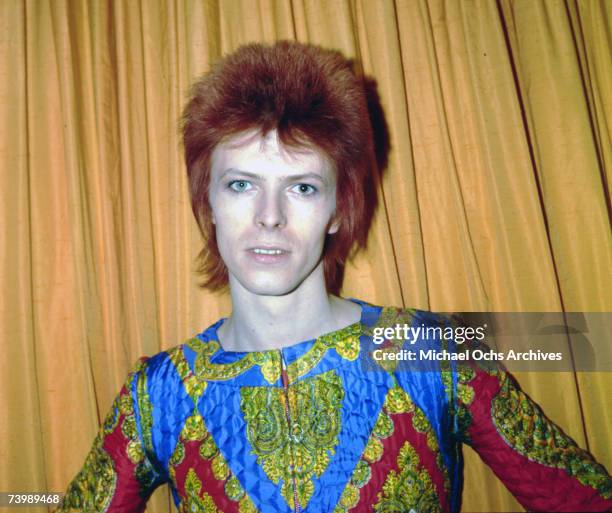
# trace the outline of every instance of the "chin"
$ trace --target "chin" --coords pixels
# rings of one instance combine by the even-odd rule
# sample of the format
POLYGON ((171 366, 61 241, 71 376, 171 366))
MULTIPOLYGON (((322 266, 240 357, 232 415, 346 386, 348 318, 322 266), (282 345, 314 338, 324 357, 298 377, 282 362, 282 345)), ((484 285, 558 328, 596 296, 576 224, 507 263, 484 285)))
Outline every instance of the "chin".
POLYGON ((249 280, 241 281, 241 286, 253 294, 268 296, 284 296, 294 291, 299 286, 299 282, 290 282, 280 279, 272 277, 271 279, 249 280))

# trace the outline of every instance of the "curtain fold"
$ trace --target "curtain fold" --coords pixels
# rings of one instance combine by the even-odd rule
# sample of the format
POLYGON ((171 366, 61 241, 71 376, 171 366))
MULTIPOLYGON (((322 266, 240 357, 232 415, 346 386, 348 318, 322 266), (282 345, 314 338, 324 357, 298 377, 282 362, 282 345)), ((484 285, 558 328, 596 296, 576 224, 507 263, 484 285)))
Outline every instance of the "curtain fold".
MULTIPOLYGON (((605 0, 509 0, 461 2, 446 0, 152 0, 99 2, 92 0, 1 0, 0 5, 0 288, 0 329, 2 344, 0 363, 0 490, 62 491, 81 466, 99 425, 132 364, 140 357, 177 345, 229 312, 229 298, 199 290, 193 270, 201 240, 191 214, 179 134, 179 117, 192 82, 222 55, 245 43, 295 39, 337 49, 357 61, 373 82, 386 118, 377 135, 388 135, 389 159, 377 178, 379 203, 366 249, 347 265, 343 294, 376 303, 448 311, 612 311, 612 233, 610 229, 610 191, 612 175, 612 3, 605 0)), ((519 375, 520 383, 554 421, 611 470, 612 450, 609 443, 612 415, 606 407, 612 388, 608 374, 583 373, 533 374, 519 375)), ((464 511, 517 511, 521 508, 471 450, 466 452, 464 511)), ((166 488, 157 491, 146 511, 169 512, 173 507, 166 488)))

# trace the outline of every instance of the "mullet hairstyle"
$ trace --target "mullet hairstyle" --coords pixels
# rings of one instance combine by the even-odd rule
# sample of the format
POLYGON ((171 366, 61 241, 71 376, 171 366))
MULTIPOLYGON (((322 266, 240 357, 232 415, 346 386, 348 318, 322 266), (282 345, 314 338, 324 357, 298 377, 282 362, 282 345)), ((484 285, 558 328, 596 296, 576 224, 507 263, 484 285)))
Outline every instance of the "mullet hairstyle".
POLYGON ((219 62, 193 85, 182 119, 182 132, 192 208, 204 241, 204 247, 198 256, 196 270, 204 279, 201 286, 213 291, 221 289, 228 284, 228 271, 218 251, 208 194, 211 170, 211 154, 217 145, 243 132, 255 129, 263 136, 276 129, 280 142, 287 148, 307 148, 322 151, 334 166, 337 179, 335 219, 340 221, 339 230, 326 238, 323 259, 327 290, 338 290, 342 274, 342 269, 353 244, 365 247, 367 228, 364 186, 374 164, 372 131, 367 105, 363 79, 354 72, 353 65, 338 52, 295 42, 282 41, 270 46, 252 44, 242 47, 219 62))

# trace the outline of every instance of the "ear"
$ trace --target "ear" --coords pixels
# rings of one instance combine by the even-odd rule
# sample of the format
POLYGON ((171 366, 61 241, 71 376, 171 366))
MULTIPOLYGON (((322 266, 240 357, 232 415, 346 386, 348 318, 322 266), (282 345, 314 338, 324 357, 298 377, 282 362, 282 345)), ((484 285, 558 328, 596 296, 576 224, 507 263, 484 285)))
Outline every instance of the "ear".
POLYGON ((327 232, 327 234, 331 235, 337 233, 339 229, 341 223, 339 218, 334 217, 327 232))

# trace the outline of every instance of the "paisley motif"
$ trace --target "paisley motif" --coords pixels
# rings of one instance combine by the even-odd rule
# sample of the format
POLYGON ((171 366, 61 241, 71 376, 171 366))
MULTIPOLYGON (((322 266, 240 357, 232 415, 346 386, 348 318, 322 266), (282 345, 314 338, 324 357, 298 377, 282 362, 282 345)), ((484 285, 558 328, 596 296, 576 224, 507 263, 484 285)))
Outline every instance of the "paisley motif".
POLYGON ((456 435, 458 439, 466 443, 470 443, 470 439, 468 430, 472 423, 472 416, 468 407, 474 402, 475 394, 473 387, 469 384, 475 376, 475 371, 467 365, 460 365, 457 374, 457 397, 455 414, 457 421, 456 435))
POLYGON ((120 417, 119 406, 121 395, 116 398, 110 411, 107 415, 103 423, 102 428, 104 435, 107 435, 113 432, 118 425, 119 419, 120 417))
POLYGON ((196 413, 187 418, 183 427, 181 434, 181 438, 186 441, 199 441, 204 439, 208 434, 203 419, 200 415, 196 413))
MULTIPOLYGON (((205 390, 207 385, 206 381, 201 380, 193 374, 185 357, 182 346, 179 346, 167 352, 188 394, 192 400, 195 406, 197 406, 199 400, 205 390)), ((192 339, 187 343, 188 347, 192 341, 198 339, 192 339)))
MULTIPOLYGON (((438 442, 432 427, 424 413, 414 404, 406 392, 396 384, 393 388, 389 389, 384 404, 364 450, 338 505, 334 508, 334 513, 345 513, 358 504, 359 490, 370 481, 372 473, 372 467, 384 457, 384 448, 382 440, 392 435, 395 429, 393 415, 403 413, 412 413, 412 424, 415 431, 426 434, 428 446, 433 453, 437 455, 436 462, 444 478, 444 486, 447 492, 450 488, 450 481, 440 456, 438 442), (355 496, 358 500, 353 504, 355 496)), ((395 513, 409 511, 404 503, 395 496, 402 496, 407 490, 401 490, 394 494, 385 496, 385 500, 380 503, 377 511, 391 512, 395 513)), ((432 509, 424 511, 437 511, 441 509, 438 499, 429 474, 426 469, 421 468, 417 477, 424 482, 417 485, 419 493, 430 488, 436 499, 435 504, 438 509, 432 509)), ((407 457, 413 454, 416 456, 416 451, 412 447, 404 449, 404 455, 400 455, 402 461, 415 467, 419 464, 418 456, 415 460, 407 457)), ((404 478, 392 473, 387 476, 387 488, 396 486, 390 483, 404 478)), ((403 488, 410 488, 411 484, 406 482, 403 488)))
MULTIPOLYGON (((177 444, 169 461, 169 475, 177 487, 176 476, 178 467, 185 462, 186 445, 193 441, 200 445, 198 451, 201 458, 209 463, 213 478, 224 483, 224 490, 226 495, 230 500, 238 502, 238 508, 240 512, 249 513, 256 513, 255 509, 238 480, 231 472, 227 463, 207 429, 204 420, 196 410, 191 416, 187 418, 179 437, 177 444)), ((179 511, 192 511, 215 512, 217 508, 212 498, 205 493, 201 494, 202 484, 194 468, 188 468, 185 484, 185 497, 182 501, 179 511)), ((189 444, 193 447, 198 447, 198 445, 189 444)))
POLYGON ((211 496, 205 492, 201 494, 202 484, 194 470, 190 469, 187 474, 185 482, 186 499, 182 501, 179 513, 220 513, 220 512, 211 496))
POLYGON ((288 365, 287 372, 290 381, 295 381, 312 370, 323 357, 329 349, 334 349, 344 360, 353 361, 358 357, 360 349, 360 342, 359 337, 362 332, 362 327, 361 323, 355 323, 335 332, 330 333, 317 338, 312 346, 306 353, 296 360, 288 365))
POLYGON ((436 491, 429 474, 420 464, 416 450, 406 440, 401 448, 397 460, 397 470, 390 471, 386 478, 381 491, 378 495, 378 501, 373 505, 376 512, 394 513, 414 511, 423 512, 438 512, 442 511, 436 491))
MULTIPOLYGON (((196 377, 202 380, 227 380, 232 379, 256 366, 258 366, 265 380, 271 384, 277 383, 281 375, 280 353, 276 351, 248 352, 241 359, 231 363, 221 364, 212 363, 210 359, 221 347, 218 341, 210 341, 204 344, 200 339, 195 338, 188 341, 187 345, 197 353, 194 369, 196 377)), ((362 324, 358 322, 331 333, 318 337, 307 352, 288 365, 287 374, 292 382, 309 373, 330 349, 334 349, 344 359, 350 361, 357 359, 360 349, 360 336, 362 332, 362 324)))
POLYGON ((581 483, 595 489, 606 499, 612 499, 612 483, 604 468, 593 460, 589 453, 580 449, 572 439, 566 435, 546 417, 539 407, 518 387, 506 373, 499 373, 500 389, 491 404, 491 417, 498 432, 509 446, 530 460, 550 467, 563 469, 569 475, 574 477, 581 483))
POLYGON ((247 352, 244 357, 237 361, 225 364, 217 364, 210 362, 211 356, 221 348, 220 344, 216 341, 211 341, 204 343, 197 339, 193 339, 189 341, 189 346, 197 352, 194 368, 195 376, 201 380, 230 380, 252 368, 257 364, 260 368, 262 374, 268 383, 273 384, 277 382, 280 378, 281 365, 280 364, 280 353, 275 351, 257 352, 247 352))
POLYGON ((312 480, 315 476, 320 477, 326 469, 338 443, 338 437, 341 426, 340 417, 341 405, 344 395, 343 388, 339 376, 332 370, 294 384, 286 389, 268 387, 241 387, 241 407, 247 427, 247 436, 259 463, 270 480, 276 484, 282 481, 282 494, 290 507, 294 508, 294 481, 299 503, 305 508, 311 498, 314 488, 312 480), (290 413, 289 417, 300 419, 300 423, 288 424, 286 413, 287 407, 290 413))
POLYGON ((113 467, 112 459, 104 449, 102 445, 102 440, 99 435, 95 440, 93 448, 89 454, 82 469, 72 482, 63 500, 61 511, 91 511, 102 512, 106 511, 113 497, 116 485, 117 476, 113 467))
POLYGON ((144 372, 140 372, 136 382, 136 388, 138 400, 138 412, 140 416, 140 426, 142 430, 142 440, 145 449, 151 453, 153 452, 153 442, 151 433, 153 426, 153 405, 152 407, 147 384, 147 374, 144 372))

